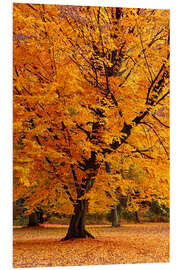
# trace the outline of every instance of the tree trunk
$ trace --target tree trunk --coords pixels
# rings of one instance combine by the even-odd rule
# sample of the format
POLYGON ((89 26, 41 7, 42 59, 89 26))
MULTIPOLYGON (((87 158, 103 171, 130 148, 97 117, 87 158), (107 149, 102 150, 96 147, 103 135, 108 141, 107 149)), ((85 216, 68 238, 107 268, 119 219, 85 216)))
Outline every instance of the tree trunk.
MULTIPOLYGON (((117 205, 114 205, 111 211, 112 223, 112 227, 119 227, 120 225, 118 220, 117 205)), ((105 162, 106 171, 109 175, 111 172, 111 163, 109 162, 105 162)), ((114 193, 116 192, 115 190, 114 193)))
POLYGON ((46 220, 46 218, 44 218, 44 213, 42 209, 40 209, 40 211, 39 209, 37 213, 38 215, 39 224, 43 224, 46 220))
POLYGON ((118 220, 117 205, 114 205, 113 209, 111 210, 112 216, 112 227, 119 227, 120 225, 119 221, 118 220))
POLYGON ((86 200, 77 200, 76 204, 74 207, 74 213, 71 218, 70 223, 67 234, 66 235, 62 240, 66 240, 74 238, 86 238, 86 236, 93 238, 94 238, 90 233, 85 230, 85 222, 87 210, 88 205, 88 201, 86 200))
POLYGON ((140 217, 138 211, 135 211, 136 222, 139 223, 140 223, 140 217))
POLYGON ((38 226, 39 224, 38 217, 36 212, 35 212, 29 215, 29 221, 28 226, 31 227, 38 226))

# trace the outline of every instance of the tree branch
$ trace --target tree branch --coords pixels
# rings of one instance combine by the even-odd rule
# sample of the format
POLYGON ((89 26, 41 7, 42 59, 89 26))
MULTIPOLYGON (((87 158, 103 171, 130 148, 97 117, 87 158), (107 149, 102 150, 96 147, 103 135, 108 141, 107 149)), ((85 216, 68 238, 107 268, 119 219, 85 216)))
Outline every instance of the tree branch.
POLYGON ((169 89, 156 103, 155 105, 159 104, 170 92, 169 89))
POLYGON ((83 131, 87 136, 89 139, 90 141, 91 139, 90 132, 86 130, 80 125, 77 123, 76 122, 76 127, 83 131))
POLYGON ((170 127, 161 122, 153 113, 152 116, 152 117, 157 120, 160 124, 167 128, 171 128, 170 127))
POLYGON ((142 124, 146 125, 151 128, 157 137, 165 152, 168 157, 169 157, 169 154, 166 149, 158 134, 154 128, 149 124, 145 122, 140 122, 140 124, 142 124))
POLYGON ((152 83, 153 79, 149 65, 147 59, 145 52, 145 48, 144 48, 142 39, 141 34, 139 31, 139 28, 138 30, 140 38, 141 46, 142 46, 142 50, 146 64, 147 64, 148 71, 150 75, 151 79, 151 81, 152 83))

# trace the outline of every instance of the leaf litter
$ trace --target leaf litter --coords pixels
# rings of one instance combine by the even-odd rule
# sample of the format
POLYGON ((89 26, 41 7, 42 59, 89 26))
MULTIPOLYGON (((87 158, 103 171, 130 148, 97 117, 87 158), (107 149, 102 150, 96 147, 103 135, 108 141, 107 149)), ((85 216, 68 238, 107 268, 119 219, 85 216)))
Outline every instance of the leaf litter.
POLYGON ((42 228, 44 227, 32 228, 18 228, 14 229, 13 247, 13 265, 15 268, 34 267, 63 266, 97 265, 112 264, 125 264, 146 263, 169 262, 169 223, 146 223, 144 224, 124 224, 117 228, 96 226, 94 227, 90 226, 86 228, 95 236, 95 239, 74 239, 66 241, 60 241, 65 234, 67 229, 65 226, 42 228))

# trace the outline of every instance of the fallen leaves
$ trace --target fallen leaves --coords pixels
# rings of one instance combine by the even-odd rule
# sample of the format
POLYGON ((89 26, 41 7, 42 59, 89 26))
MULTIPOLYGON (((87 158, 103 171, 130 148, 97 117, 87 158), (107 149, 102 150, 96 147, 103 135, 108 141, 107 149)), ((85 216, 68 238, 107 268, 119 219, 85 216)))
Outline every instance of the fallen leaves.
POLYGON ((169 262, 169 224, 165 223, 148 223, 139 225, 132 224, 124 225, 118 228, 114 228, 106 226, 87 226, 88 231, 94 235, 96 239, 80 239, 64 241, 59 240, 66 234, 67 226, 43 228, 44 227, 34 228, 28 228, 14 229, 14 242, 13 263, 15 268, 22 267, 74 266, 81 265, 93 265, 142 263, 165 262, 169 262))

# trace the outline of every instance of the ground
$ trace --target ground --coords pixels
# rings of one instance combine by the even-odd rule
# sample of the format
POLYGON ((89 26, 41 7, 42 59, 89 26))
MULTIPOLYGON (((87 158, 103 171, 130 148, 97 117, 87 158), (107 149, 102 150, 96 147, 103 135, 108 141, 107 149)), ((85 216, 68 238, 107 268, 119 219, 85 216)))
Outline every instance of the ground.
POLYGON ((80 239, 64 241, 59 240, 64 237, 67 230, 67 226, 59 225, 59 227, 49 226, 50 227, 30 228, 15 228, 14 231, 13 265, 15 268, 32 267, 66 266, 116 264, 139 263, 169 262, 169 223, 146 223, 142 224, 125 224, 117 228, 113 228, 107 225, 103 226, 94 225, 92 226, 87 226, 88 231, 92 233, 95 237, 95 239, 80 239))

